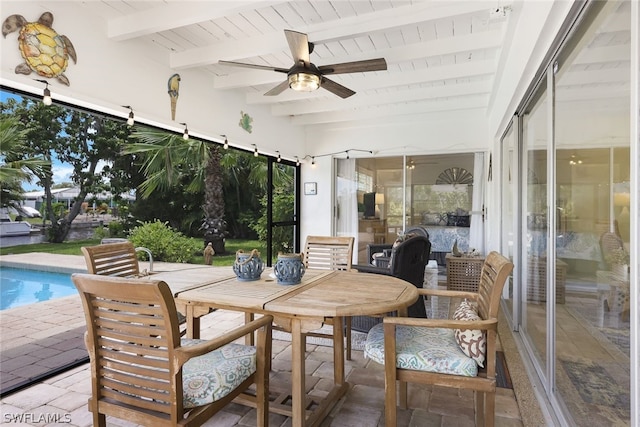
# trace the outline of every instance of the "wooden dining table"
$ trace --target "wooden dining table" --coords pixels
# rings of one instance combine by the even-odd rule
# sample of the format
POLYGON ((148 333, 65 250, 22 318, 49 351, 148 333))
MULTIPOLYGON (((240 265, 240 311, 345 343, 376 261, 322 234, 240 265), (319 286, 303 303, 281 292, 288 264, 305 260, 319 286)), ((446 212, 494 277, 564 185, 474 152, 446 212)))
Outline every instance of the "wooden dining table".
MULTIPOLYGON (((254 314, 269 314, 274 316, 274 323, 291 332, 292 361, 291 394, 291 407, 279 405, 275 411, 292 417, 292 427, 318 426, 349 388, 345 378, 343 318, 358 315, 373 315, 395 311, 406 316, 407 307, 417 301, 418 293, 412 284, 394 277, 350 271, 307 270, 300 284, 294 285, 280 285, 274 277, 271 269, 266 269, 258 281, 239 281, 229 267, 210 267, 185 271, 154 273, 151 278, 165 281, 175 294, 177 308, 187 316, 187 337, 198 338, 200 333, 199 318, 213 309, 225 309, 254 314), (333 318, 334 387, 312 410, 307 410, 308 400, 305 391, 305 365, 306 333, 321 328, 328 318, 333 318)), ((269 410, 275 410, 273 403, 269 410)))

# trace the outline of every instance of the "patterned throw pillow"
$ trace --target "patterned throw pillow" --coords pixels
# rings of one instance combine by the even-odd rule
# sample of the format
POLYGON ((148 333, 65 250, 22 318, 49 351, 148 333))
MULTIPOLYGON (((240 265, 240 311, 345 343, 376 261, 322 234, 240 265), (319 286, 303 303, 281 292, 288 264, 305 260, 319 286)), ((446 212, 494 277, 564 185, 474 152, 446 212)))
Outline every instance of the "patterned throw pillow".
MULTIPOLYGON (((475 360, 480 367, 484 367, 484 363, 486 355, 486 333, 482 330, 477 330, 465 329, 467 330, 455 329, 454 334, 455 338, 461 350, 469 357, 475 360)), ((481 320, 472 304, 465 299, 456 309, 453 316, 454 320, 459 320, 472 321, 481 320)))

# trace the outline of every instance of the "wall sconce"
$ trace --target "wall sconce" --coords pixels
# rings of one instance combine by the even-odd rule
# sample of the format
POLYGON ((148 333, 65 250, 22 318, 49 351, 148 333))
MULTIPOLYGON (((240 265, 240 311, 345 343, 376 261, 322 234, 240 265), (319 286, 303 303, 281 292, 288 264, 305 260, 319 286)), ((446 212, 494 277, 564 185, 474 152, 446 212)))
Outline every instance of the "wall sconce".
POLYGON ((257 150, 257 145, 255 144, 250 144, 254 146, 254 157, 258 157, 259 155, 258 148, 257 150))
POLYGON ((276 153, 278 153, 277 160, 278 163, 282 162, 281 161, 281 157, 280 152, 276 150, 276 153))
POLYGON ((128 126, 132 126, 133 125, 135 120, 134 115, 134 113, 131 106, 125 105, 124 108, 129 108, 130 110, 130 112, 128 116, 127 123, 128 126))
POLYGON ((185 126, 183 133, 183 138, 184 140, 188 140, 189 138, 189 132, 186 123, 180 123, 180 124, 185 126))
POLYGON ((229 147, 228 140, 226 136, 227 135, 220 135, 225 138, 224 139, 223 149, 227 150, 229 147))
POLYGON ((44 90, 43 95, 42 101, 44 105, 49 106, 52 104, 52 100, 51 93, 48 87, 49 83, 45 80, 37 79, 35 79, 35 81, 43 83, 46 85, 44 90))

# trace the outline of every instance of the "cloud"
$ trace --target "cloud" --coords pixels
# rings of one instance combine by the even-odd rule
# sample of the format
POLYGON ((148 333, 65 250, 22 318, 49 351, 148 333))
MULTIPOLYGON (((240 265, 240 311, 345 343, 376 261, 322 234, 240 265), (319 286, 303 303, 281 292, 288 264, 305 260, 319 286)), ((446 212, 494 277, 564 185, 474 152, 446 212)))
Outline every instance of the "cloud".
POLYGON ((65 164, 53 164, 52 167, 53 178, 53 182, 57 184, 64 182, 71 182, 71 176, 73 172, 73 167, 65 164))
MULTIPOLYGON (((71 177, 73 173, 73 168, 71 165, 59 162, 54 160, 52 164, 53 182, 55 184, 60 184, 64 182, 68 183, 72 181, 71 177)), ((23 189, 26 191, 32 191, 43 190, 43 188, 35 184, 35 178, 32 183, 23 183, 23 189)), ((102 160, 98 162, 96 169, 96 174, 102 173, 103 168, 109 164, 109 163, 102 160)))

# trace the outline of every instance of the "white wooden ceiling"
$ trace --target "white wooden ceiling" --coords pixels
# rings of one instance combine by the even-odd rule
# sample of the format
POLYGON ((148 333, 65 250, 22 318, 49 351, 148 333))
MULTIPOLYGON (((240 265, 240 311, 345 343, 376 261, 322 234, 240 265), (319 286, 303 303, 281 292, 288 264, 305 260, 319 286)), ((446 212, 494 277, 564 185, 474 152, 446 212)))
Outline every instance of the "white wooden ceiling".
MULTIPOLYGON (((197 68, 210 74, 215 89, 243 92, 248 104, 267 104, 274 116, 289 116, 293 124, 302 125, 382 118, 400 115, 488 108, 499 84, 496 80, 509 40, 505 40, 510 20, 521 3, 508 0, 458 0, 438 1, 416 0, 337 0, 169 1, 93 0, 79 2, 88 12, 102 17, 107 23, 108 38, 123 43, 136 39, 149 46, 152 52, 167 52, 159 59, 176 71, 197 68), (315 45, 311 60, 316 66, 383 57, 387 61, 388 71, 332 75, 331 79, 357 92, 353 97, 343 99, 323 89, 308 93, 301 93, 288 89, 276 97, 262 95, 286 78, 286 74, 218 64, 219 59, 286 68, 294 65, 284 33, 285 29, 306 33, 315 45)), ((601 27, 570 72, 564 83, 567 98, 602 98, 629 91, 629 77, 616 72, 629 60, 629 2, 615 5, 616 13, 601 27)))
POLYGON ((511 5, 502 1, 392 1, 388 0, 202 1, 152 1, 106 0, 81 2, 85 9, 104 18, 108 24, 108 37, 117 41, 140 39, 166 50, 168 65, 177 71, 198 68, 210 73, 215 89, 244 92, 249 104, 268 104, 274 116, 292 116, 292 122, 299 125, 382 117, 401 114, 488 107, 511 5), (217 64, 220 59, 287 68, 294 65, 284 33, 285 28, 305 33, 316 46, 310 58, 316 66, 383 57, 387 60, 388 70, 363 73, 332 75, 331 79, 357 92, 353 97, 342 99, 323 89, 308 93, 299 93, 289 89, 277 96, 262 96, 286 78, 286 74, 217 64))

